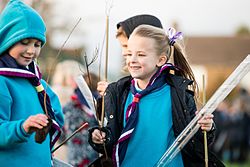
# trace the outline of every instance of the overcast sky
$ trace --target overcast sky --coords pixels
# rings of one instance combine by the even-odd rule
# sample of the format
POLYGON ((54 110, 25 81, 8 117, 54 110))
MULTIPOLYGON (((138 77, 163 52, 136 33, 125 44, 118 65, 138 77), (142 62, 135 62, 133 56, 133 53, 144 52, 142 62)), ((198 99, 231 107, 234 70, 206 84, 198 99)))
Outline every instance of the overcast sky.
MULTIPOLYGON (((110 13, 110 37, 113 41, 117 24, 118 22, 134 15, 146 13, 147 14, 152 14, 160 18, 165 28, 168 28, 173 22, 177 22, 181 31, 188 36, 229 36, 233 35, 239 26, 244 25, 250 28, 250 0, 171 0, 173 1, 165 0, 113 0, 113 6, 110 13)), ((75 36, 83 38, 102 36, 105 26, 105 8, 106 2, 111 2, 111 0, 54 0, 55 5, 53 5, 55 18, 62 24, 67 23, 72 25, 77 22, 78 18, 83 18, 78 28, 85 33, 84 37, 77 35, 75 36)))
MULTIPOLYGON (((173 21, 177 21, 183 31, 191 35, 231 35, 239 25, 243 25, 250 26, 250 18, 249 20, 250 12, 250 0, 171 0, 173 1, 165 0, 113 0, 113 7, 110 14, 110 20, 113 24, 111 26, 121 20, 137 14, 147 13, 152 14, 160 18, 164 25, 169 26, 173 21)), ((61 11, 57 10, 58 14, 66 14, 73 19, 74 18, 80 17, 84 19, 86 24, 85 25, 97 22, 101 24, 100 20, 104 20, 105 14, 105 2, 111 2, 111 0, 54 0, 57 2, 55 7, 61 11)))
MULTIPOLYGON (((181 31, 187 36, 232 36, 238 27, 243 25, 248 27, 250 30, 250 0, 170 0, 113 0, 113 6, 111 9, 109 20, 110 20, 110 39, 109 37, 110 45, 109 50, 110 56, 109 56, 112 63, 111 67, 112 68, 116 69, 118 64, 112 62, 120 61, 120 52, 118 43, 115 38, 116 24, 120 21, 137 14, 151 14, 157 16, 162 22, 166 30, 173 22, 177 22, 181 31)), ((68 42, 67 46, 70 47, 83 45, 87 47, 87 52, 90 56, 96 46, 102 46, 103 37, 105 32, 105 10, 106 2, 111 2, 111 0, 54 0, 55 5, 53 5, 54 11, 55 24, 69 24, 72 28, 79 18, 82 18, 82 20, 68 42)), ((58 45, 60 45, 66 37, 60 34, 55 34, 54 42, 58 45)))

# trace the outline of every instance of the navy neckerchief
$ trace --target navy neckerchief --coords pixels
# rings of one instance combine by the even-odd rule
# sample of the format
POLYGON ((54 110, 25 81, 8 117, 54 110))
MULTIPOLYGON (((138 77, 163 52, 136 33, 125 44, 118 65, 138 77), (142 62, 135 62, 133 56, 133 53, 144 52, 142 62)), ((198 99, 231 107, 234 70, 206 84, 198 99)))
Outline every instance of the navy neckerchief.
POLYGON ((53 120, 52 128, 50 129, 51 147, 52 148, 57 140, 59 139, 61 131, 59 125, 56 123, 53 109, 52 108, 49 97, 45 90, 40 81, 41 79, 41 74, 38 67, 35 63, 34 61, 28 65, 28 68, 18 65, 14 58, 7 54, 3 54, 0 58, 0 75, 8 76, 13 77, 19 77, 28 79, 28 80, 35 88, 38 94, 39 101, 43 109, 44 113, 46 113, 45 110, 45 105, 48 112, 49 117, 53 120), (44 99, 46 95, 46 104, 44 104, 44 99))
POLYGON ((161 87, 166 83, 166 79, 167 75, 169 72, 169 70, 179 70, 171 64, 164 64, 151 78, 148 84, 145 89, 139 92, 136 90, 135 86, 135 82, 134 78, 131 82, 131 84, 130 89, 134 97, 133 98, 132 103, 128 105, 126 112, 126 124, 122 131, 117 143, 113 151, 113 161, 115 162, 115 166, 120 166, 120 165, 124 159, 128 145, 130 138, 136 127, 136 126, 138 119, 139 105, 140 99, 149 94, 155 90, 161 87))

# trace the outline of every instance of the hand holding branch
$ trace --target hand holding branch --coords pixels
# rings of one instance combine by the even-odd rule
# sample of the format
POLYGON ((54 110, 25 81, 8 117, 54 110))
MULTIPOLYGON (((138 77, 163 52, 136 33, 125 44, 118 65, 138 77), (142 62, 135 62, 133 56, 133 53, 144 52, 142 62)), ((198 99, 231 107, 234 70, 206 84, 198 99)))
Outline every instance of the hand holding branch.
POLYGON ((37 129, 42 129, 42 128, 47 126, 48 122, 49 124, 48 117, 44 114, 36 114, 38 115, 33 115, 27 118, 23 124, 23 128, 25 131, 25 132, 30 134, 34 132, 36 128, 37 129))
MULTIPOLYGON (((214 115, 212 113, 209 113, 205 114, 199 121, 198 119, 198 124, 200 125, 202 130, 204 130, 208 132, 213 129, 212 128, 214 121, 213 122, 214 115)), ((200 111, 196 111, 196 115, 198 112, 200 111)))

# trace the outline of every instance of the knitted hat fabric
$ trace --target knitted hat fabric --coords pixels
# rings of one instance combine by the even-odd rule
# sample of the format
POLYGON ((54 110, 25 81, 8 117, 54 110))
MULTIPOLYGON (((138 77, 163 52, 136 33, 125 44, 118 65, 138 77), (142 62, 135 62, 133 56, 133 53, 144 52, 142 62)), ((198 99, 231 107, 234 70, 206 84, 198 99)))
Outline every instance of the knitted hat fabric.
POLYGON ((143 24, 154 26, 159 28, 163 28, 163 27, 159 19, 156 17, 152 15, 147 14, 143 14, 141 15, 137 15, 129 18, 123 21, 118 23, 117 25, 117 29, 121 26, 125 32, 128 38, 136 27, 143 24))
POLYGON ((0 15, 0 55, 6 51, 12 46, 16 43, 24 39, 29 38, 34 38, 39 40, 43 43, 41 44, 44 45, 46 41, 46 27, 44 22, 40 15, 32 8, 21 1, 19 0, 10 0, 0 15))

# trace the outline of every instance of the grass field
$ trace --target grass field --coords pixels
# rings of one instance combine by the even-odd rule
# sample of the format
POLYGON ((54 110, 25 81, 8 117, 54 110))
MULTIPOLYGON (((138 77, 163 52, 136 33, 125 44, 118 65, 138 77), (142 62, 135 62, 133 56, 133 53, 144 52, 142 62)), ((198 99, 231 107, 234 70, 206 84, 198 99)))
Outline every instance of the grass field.
POLYGON ((250 167, 250 161, 246 162, 248 163, 241 164, 235 163, 230 163, 226 162, 224 163, 226 167, 250 167))

